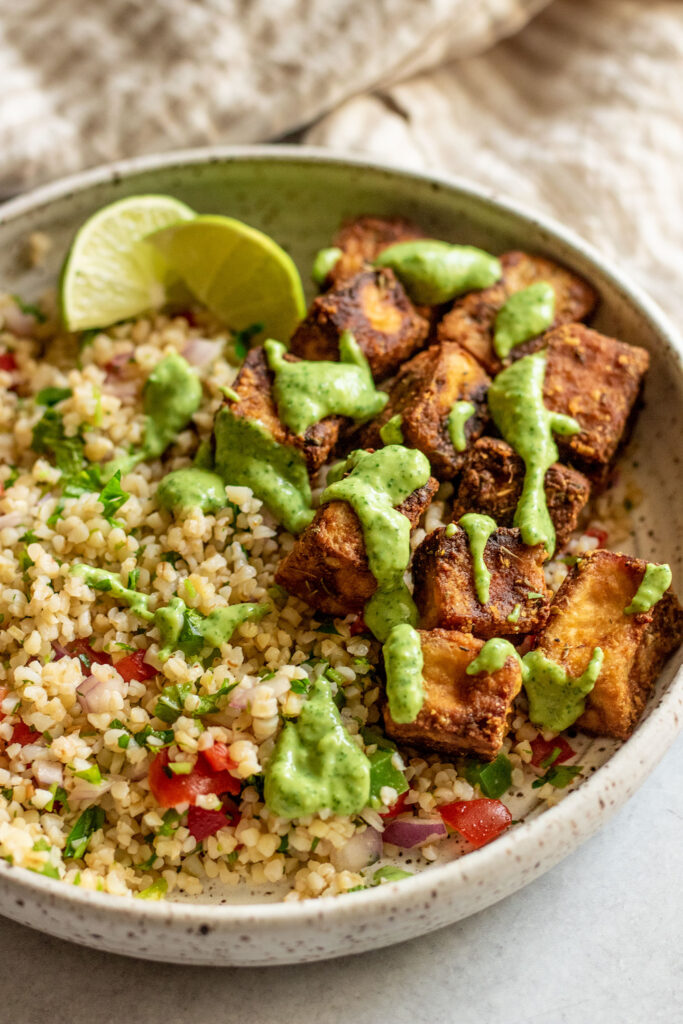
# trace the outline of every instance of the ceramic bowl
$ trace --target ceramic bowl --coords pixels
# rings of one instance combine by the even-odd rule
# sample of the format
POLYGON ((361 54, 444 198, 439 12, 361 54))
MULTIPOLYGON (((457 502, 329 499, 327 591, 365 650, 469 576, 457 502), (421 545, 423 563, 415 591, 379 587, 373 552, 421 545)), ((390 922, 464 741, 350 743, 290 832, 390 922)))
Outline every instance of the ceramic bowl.
MULTIPOLYGON (((639 419, 629 463, 642 494, 630 549, 672 564, 680 590, 682 493, 680 474, 672 472, 676 437, 680 437, 683 389, 682 344, 671 326, 645 295, 570 231, 462 181, 420 174, 301 148, 259 147, 198 151, 137 159, 82 174, 15 200, 0 208, 0 287, 30 298, 54 282, 70 236, 86 217, 105 204, 132 193, 160 192, 173 194, 200 212, 219 212, 241 218, 273 235, 291 254, 305 273, 317 248, 328 244, 341 219, 362 213, 401 214, 415 219, 434 236, 477 245, 497 252, 520 247, 549 255, 589 278, 601 295, 595 327, 650 350, 652 358, 644 409, 639 419), (26 237, 32 230, 48 231, 54 243, 44 267, 28 270, 22 258, 26 237)), ((591 835, 638 787, 676 736, 683 714, 683 679, 674 660, 666 667, 637 731, 623 746, 586 740, 580 758, 593 772, 553 808, 524 807, 524 822, 490 845, 450 863, 429 867, 414 878, 345 896, 294 903, 267 903, 254 891, 215 892, 197 902, 146 902, 80 890, 0 862, 0 912, 25 924, 83 944, 124 954, 172 962, 217 965, 261 965, 309 961, 384 946, 444 926, 482 909, 534 880, 591 835)))

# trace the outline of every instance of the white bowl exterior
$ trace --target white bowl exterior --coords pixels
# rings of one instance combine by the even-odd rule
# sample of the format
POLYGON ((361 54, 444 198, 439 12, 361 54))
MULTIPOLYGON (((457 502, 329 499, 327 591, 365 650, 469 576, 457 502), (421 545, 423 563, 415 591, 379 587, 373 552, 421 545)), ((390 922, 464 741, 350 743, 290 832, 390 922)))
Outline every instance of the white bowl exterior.
MULTIPOLYGON (((638 554, 669 560, 681 585, 681 500, 676 443, 681 434, 683 375, 681 341, 653 303, 568 230, 459 181, 416 174, 324 152, 294 147, 256 147, 190 152, 130 161, 68 179, 0 207, 0 283, 28 298, 54 283, 67 244, 76 227, 94 210, 124 195, 151 191, 171 193, 200 211, 229 213, 273 234, 305 269, 318 248, 328 243, 341 218, 366 212, 412 216, 435 235, 499 250, 524 247, 554 257, 590 279, 602 296, 595 327, 648 349, 652 357, 644 410, 637 426, 637 452, 648 481, 638 513, 635 543, 638 554), (29 271, 20 259, 28 233, 45 230, 55 242, 45 266, 29 271)), ((666 666, 644 718, 632 738, 560 804, 531 817, 491 845, 446 865, 427 869, 412 879, 339 898, 283 904, 151 903, 79 890, 0 862, 0 912, 23 923, 76 942, 124 954, 179 963, 253 965, 299 962, 358 952, 410 938, 468 916, 520 888, 545 871, 592 834, 638 787, 677 735, 683 716, 683 675, 676 671, 680 656, 666 666)))

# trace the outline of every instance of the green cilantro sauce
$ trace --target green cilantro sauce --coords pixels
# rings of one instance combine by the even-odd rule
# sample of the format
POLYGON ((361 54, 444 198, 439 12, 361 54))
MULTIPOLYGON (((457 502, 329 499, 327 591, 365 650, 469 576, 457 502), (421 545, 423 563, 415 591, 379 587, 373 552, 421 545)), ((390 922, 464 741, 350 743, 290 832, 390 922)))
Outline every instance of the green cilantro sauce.
POLYGON ((216 512, 226 506, 225 481, 218 475, 208 470, 194 467, 190 467, 172 472, 166 475, 157 487, 156 496, 158 503, 171 511, 186 510, 197 507, 205 513, 216 512))
POLYGON ((496 354, 502 359, 506 358, 514 347, 542 333, 553 323, 555 315, 555 291, 548 282, 540 281, 512 294, 501 308, 496 316, 493 343, 496 354))
POLYGON ((377 415, 386 405, 388 394, 376 390, 368 362, 350 331, 343 331, 339 342, 340 362, 302 360, 291 362, 284 358, 286 347, 279 342, 269 339, 264 345, 269 366, 275 375, 273 393, 281 421, 297 435, 303 434, 306 429, 330 415, 340 415, 363 421, 377 415))
POLYGON ((549 411, 543 404, 543 388, 547 358, 545 352, 539 352, 522 358, 496 376, 488 391, 488 403, 494 422, 507 442, 514 448, 524 461, 525 471, 523 489, 514 517, 514 525, 519 527, 525 544, 533 546, 543 542, 550 557, 555 550, 555 531, 547 506, 544 484, 546 471, 558 459, 558 451, 552 432, 568 435, 580 432, 580 426, 573 418, 549 411))
POLYGON ((625 614, 640 614, 648 611, 660 600, 671 584, 672 580, 672 573, 669 565, 648 563, 642 580, 631 603, 624 610, 625 614))
POLYGON ((475 412, 475 408, 474 404, 468 401, 456 401, 451 408, 448 419, 448 428, 450 439, 456 451, 461 452, 465 450, 467 446, 467 440, 465 432, 465 425, 475 412))
POLYGON ((364 613, 365 622, 379 640, 384 641, 393 627, 401 622, 417 623, 417 611, 403 579, 410 558, 410 521, 394 507, 400 504, 415 490, 425 485, 430 477, 430 464, 422 452, 397 445, 389 445, 372 453, 356 450, 350 454, 344 466, 347 476, 329 483, 321 497, 321 503, 337 500, 346 501, 352 506, 361 523, 369 566, 379 588, 366 605, 364 613))
POLYGON ((71 567, 70 571, 71 575, 82 578, 88 586, 99 591, 109 593, 114 597, 124 601, 140 618, 149 621, 154 618, 154 613, 149 610, 149 597, 124 586, 119 574, 106 570, 89 566, 84 564, 78 564, 71 567))
POLYGON ((158 610, 154 616, 154 621, 160 632, 161 646, 159 653, 160 660, 166 661, 176 649, 191 657, 200 655, 203 650, 214 650, 230 640, 236 628, 245 621, 258 621, 272 609, 266 604, 242 603, 215 609, 207 616, 187 607, 180 598, 175 597, 170 600, 168 605, 158 610))
POLYGON ((185 359, 177 353, 172 353, 160 360, 150 374, 143 389, 143 407, 146 415, 143 446, 140 450, 109 461, 104 467, 105 473, 110 479, 118 470, 124 475, 145 459, 159 457, 189 423, 201 404, 202 389, 200 381, 185 359))
POLYGON ((383 647, 383 653, 386 676, 386 689, 390 713, 396 723, 409 723, 414 721, 422 708, 425 694, 422 676, 423 664, 423 656, 418 632, 410 624, 404 623, 393 627, 383 647))
POLYGON ((501 669, 509 656, 514 657, 520 665, 524 685, 529 702, 529 717, 532 722, 544 729, 560 732, 573 724, 585 712, 585 698, 593 689, 601 671, 604 656, 601 648, 595 648, 585 671, 578 677, 571 677, 564 668, 549 659, 539 650, 530 651, 522 659, 511 642, 501 638, 494 638, 486 642, 473 662, 467 668, 467 674, 473 675, 483 672, 491 674, 501 669))
POLYGON ((392 417, 381 427, 379 432, 381 440, 385 445, 396 444, 403 444, 404 439, 401 427, 402 418, 401 414, 397 414, 392 417))
POLYGON ((469 546, 473 564, 473 575, 476 593, 480 604, 484 605, 488 603, 491 575, 489 570, 484 561, 484 552, 488 540, 498 527, 494 519, 486 515, 475 513, 467 513, 459 519, 459 525, 467 534, 469 546))
POLYGON ((264 793, 266 805, 277 816, 289 819, 312 814, 324 809, 343 815, 357 814, 368 805, 370 797, 370 761, 358 747, 342 724, 339 712, 333 701, 329 682, 321 676, 313 685, 296 722, 286 724, 276 743, 272 756, 266 767, 264 793))
POLYGON ((262 426, 254 421, 233 415, 230 409, 223 407, 217 415, 215 422, 215 472, 231 485, 246 486, 265 503, 279 521, 292 533, 300 533, 313 519, 310 483, 304 458, 294 447, 278 444, 262 426))
POLYGON ((193 609, 188 608, 180 598, 172 597, 168 604, 152 612, 149 608, 150 596, 139 593, 124 586, 119 575, 113 572, 80 564, 71 567, 71 574, 82 578, 92 588, 109 594, 113 597, 123 601, 142 619, 153 622, 160 632, 161 646, 159 653, 160 660, 165 661, 178 649, 190 657, 198 656, 204 651, 210 651, 229 641, 234 631, 242 622, 259 620, 271 610, 268 604, 242 603, 216 609, 207 616, 193 609))
POLYGON ((449 301, 458 295, 471 290, 487 288, 501 278, 502 270, 499 260, 485 251, 471 246, 453 245, 443 241, 426 239, 398 243, 383 250, 374 262, 376 266, 389 267, 394 271, 414 301, 421 304, 436 305, 449 301))
POLYGON ((323 286, 329 274, 343 254, 342 250, 338 247, 328 247, 318 251, 314 259, 311 274, 312 279, 319 287, 323 286))

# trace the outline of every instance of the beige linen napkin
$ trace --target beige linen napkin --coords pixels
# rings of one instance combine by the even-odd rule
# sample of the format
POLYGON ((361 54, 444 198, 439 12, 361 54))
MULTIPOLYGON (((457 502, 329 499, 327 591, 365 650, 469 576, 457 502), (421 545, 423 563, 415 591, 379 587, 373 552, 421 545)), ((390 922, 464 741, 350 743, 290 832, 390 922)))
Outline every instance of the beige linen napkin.
POLYGON ((375 93, 347 101, 306 134, 309 142, 369 153, 421 168, 451 171, 552 214, 627 268, 680 324, 683 317, 683 5, 674 0, 558 0, 522 31, 477 58, 461 60, 375 93))
POLYGON ((344 99, 431 67, 447 58, 480 52, 507 33, 513 32, 549 0, 6 0, 0 7, 0 197, 42 181, 112 159, 184 147, 263 140, 299 128, 344 99))

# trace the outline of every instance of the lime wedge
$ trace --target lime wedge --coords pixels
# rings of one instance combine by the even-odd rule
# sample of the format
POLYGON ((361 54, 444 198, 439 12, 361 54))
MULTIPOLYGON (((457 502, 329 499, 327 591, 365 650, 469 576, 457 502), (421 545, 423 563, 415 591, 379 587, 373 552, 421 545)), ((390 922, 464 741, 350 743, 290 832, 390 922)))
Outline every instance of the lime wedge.
POLYGON ((62 269, 60 281, 60 303, 63 323, 68 330, 75 331, 106 326, 163 305, 166 299, 166 286, 169 280, 168 267, 161 253, 142 239, 150 233, 174 223, 191 220, 196 215, 188 206, 172 197, 163 195, 130 196, 104 207, 87 220, 76 235, 62 269))
POLYGON ((217 215, 202 215, 189 222, 180 223, 155 233, 149 240, 160 252, 197 298, 233 330, 242 330, 257 323, 262 325, 262 334, 286 343, 305 312, 305 301, 300 276, 290 256, 267 235, 235 219, 217 215))

